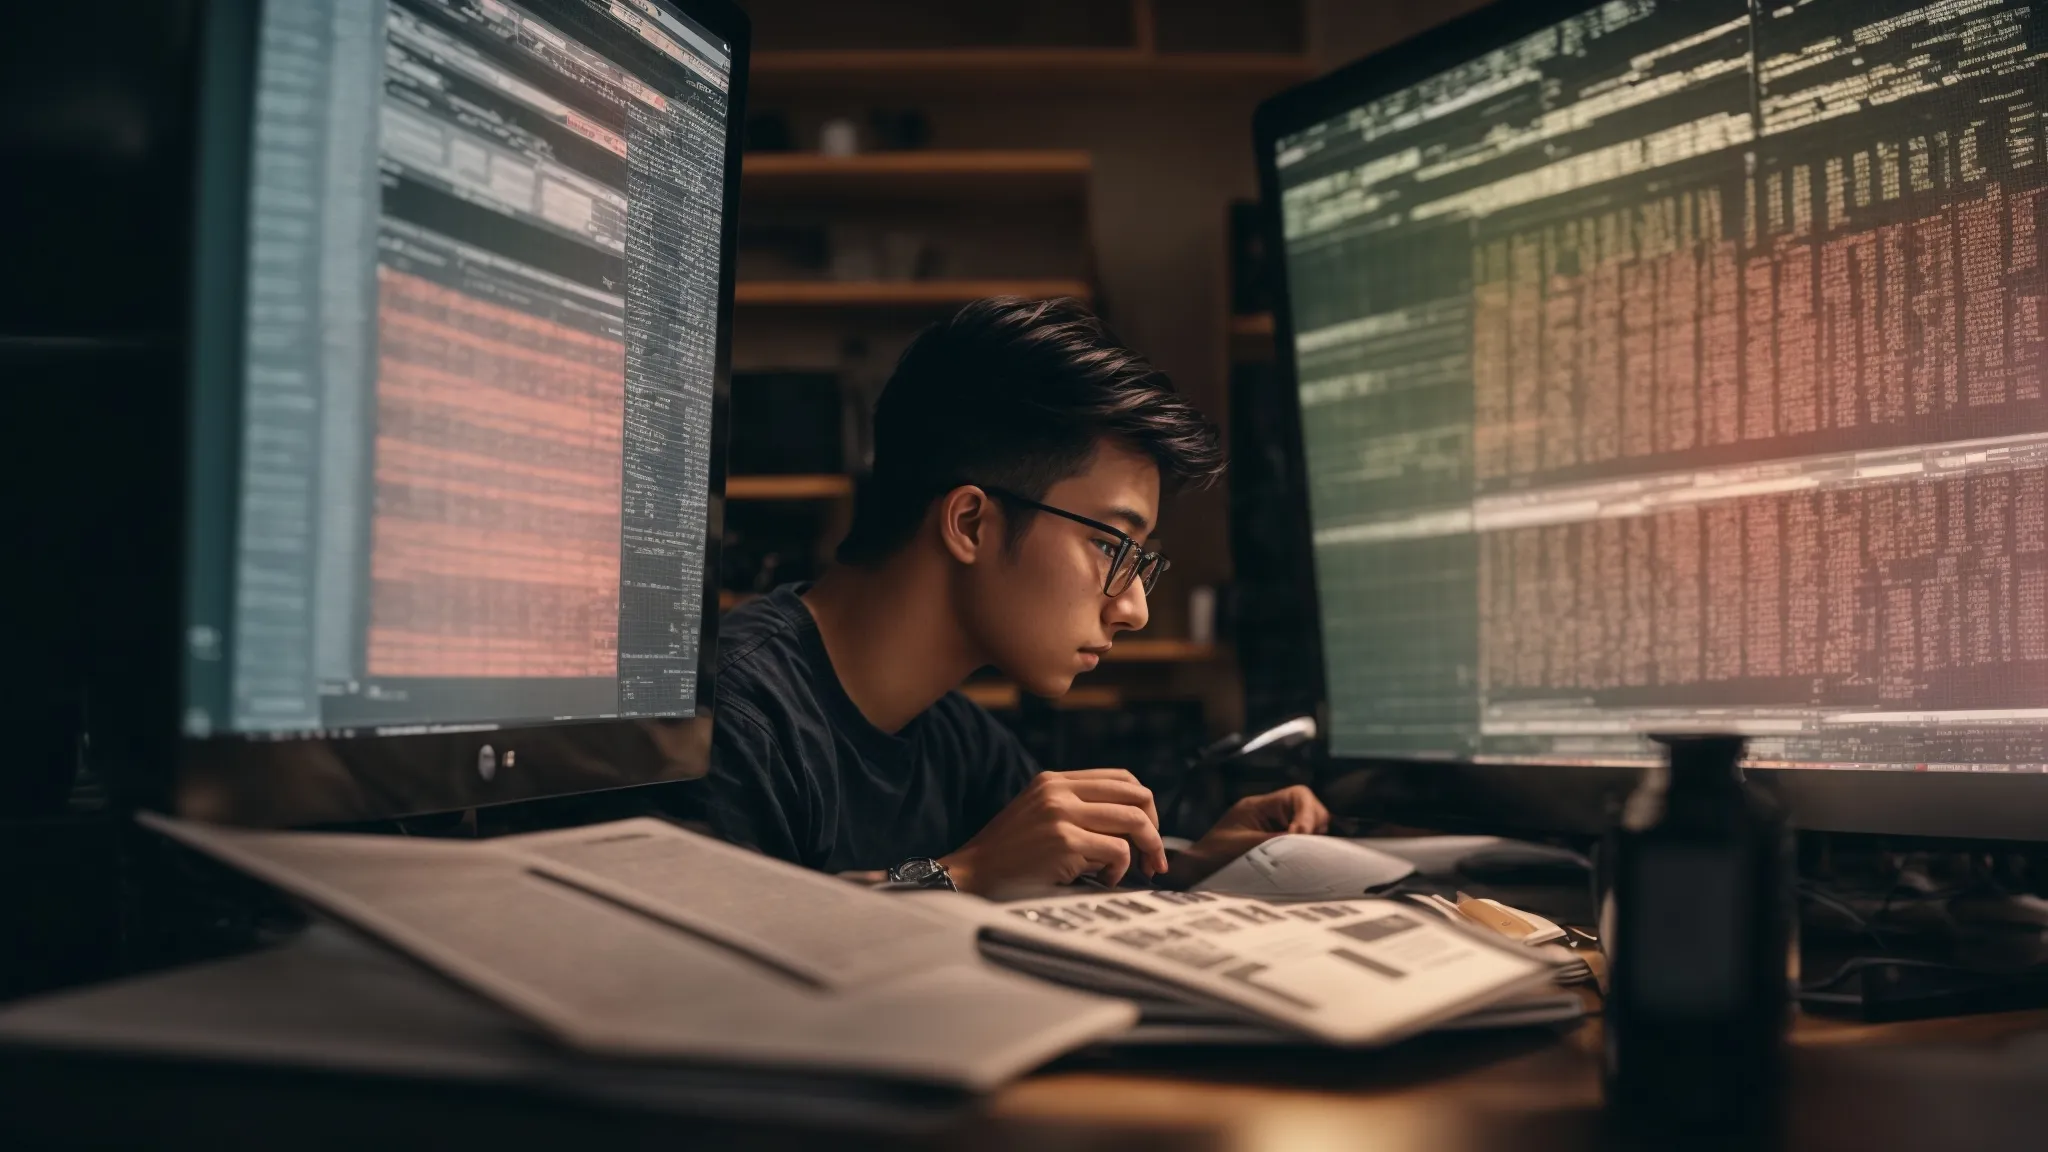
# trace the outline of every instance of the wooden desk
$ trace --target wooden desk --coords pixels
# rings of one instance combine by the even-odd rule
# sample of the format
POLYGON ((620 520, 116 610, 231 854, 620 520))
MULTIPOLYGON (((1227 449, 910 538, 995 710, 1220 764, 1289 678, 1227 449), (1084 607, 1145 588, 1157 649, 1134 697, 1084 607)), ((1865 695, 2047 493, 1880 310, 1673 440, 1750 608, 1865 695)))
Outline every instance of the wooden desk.
MULTIPOLYGON (((411 1068, 442 1068, 444 1076, 393 1073, 381 1062, 328 1069, 302 1059, 260 1064, 176 1057, 143 1043, 98 1053, 0 1052, 0 1149, 192 1147, 310 1152, 562 1148, 671 1152, 680 1147, 1008 1152, 1042 1149, 1183 1152, 1320 1152, 1325 1149, 1538 1152, 1599 1147, 1599 1021, 1593 1018, 1567 1029, 1428 1036, 1380 1053, 1306 1048, 1156 1050, 1142 1058, 1079 1056, 1012 1085, 966 1115, 937 1112, 890 1129, 877 1124, 866 1100, 853 1113, 827 1099, 750 1094, 736 1083, 624 1081, 612 1093, 550 1091, 554 1077, 493 1038, 526 1034, 481 1001, 458 995, 389 957, 336 987, 370 991, 372 1004, 398 993, 397 1016, 428 1008, 417 1033, 398 1028, 411 1068)), ((2048 1015, 2045 1011, 1872 1026, 1802 1018, 1794 1034, 1792 1147, 1830 1152, 1983 1152, 2048 1146, 2048 1015)), ((270 1005, 254 1020, 318 1020, 270 1005)))
MULTIPOLYGON (((1040 1147, 1151 1147, 1228 1152, 1307 1152, 1354 1147, 1386 1152, 1498 1149, 1521 1152, 1598 1147, 1600 1022, 1594 1017, 1564 1032, 1426 1037, 1386 1053, 1340 1053, 1294 1050, 1269 1055, 1184 1052, 1104 1068, 1072 1063, 1013 1085, 994 1100, 988 1114, 947 1145, 975 1149, 1040 1147)), ((1802 1016, 1794 1027, 1792 1148, 1864 1152, 2048 1148, 2048 1047, 2032 1047, 2030 1060, 2016 1061, 2000 1050, 2017 1037, 2048 1032, 2048 1010, 1865 1026, 1802 1016)))

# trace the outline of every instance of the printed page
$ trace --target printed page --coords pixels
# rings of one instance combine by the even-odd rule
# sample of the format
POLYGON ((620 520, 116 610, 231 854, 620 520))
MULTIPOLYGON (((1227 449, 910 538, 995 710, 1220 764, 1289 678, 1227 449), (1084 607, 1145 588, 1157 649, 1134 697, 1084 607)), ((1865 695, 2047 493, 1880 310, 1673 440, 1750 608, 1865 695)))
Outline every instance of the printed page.
POLYGON ((1498 944, 1400 902, 1356 900, 1282 906, 1200 892, 1153 891, 1091 894, 989 906, 983 933, 1011 943, 1094 957, 1251 1010, 1259 1016, 1338 1044, 1383 1043, 1398 1039, 1523 991, 1547 984, 1550 967, 1512 945, 1498 944))
POLYGON ((728 944, 828 987, 845 989, 902 978, 903 972, 945 964, 973 964, 976 950, 973 930, 927 905, 868 890, 864 886, 789 864, 652 818, 636 818, 604 824, 506 837, 489 842, 501 851, 523 853, 541 873, 728 944))
POLYGON ((636 905, 691 911, 683 885, 632 886, 643 877, 584 850, 609 840, 628 849, 658 840, 642 820, 593 826, 569 836, 522 841, 448 841, 354 834, 258 831, 210 826, 142 812, 141 823, 315 905, 504 1006, 569 1048, 610 1057, 749 1069, 808 1070, 985 1091, 1068 1050, 1127 1029, 1138 1017, 1134 1006, 1042 983, 989 966, 968 947, 968 932, 854 885, 824 888, 858 916, 827 922, 810 902, 815 884, 839 885, 782 862, 730 849, 714 850, 700 878, 709 913, 652 915, 636 905), (904 961, 892 978, 877 971, 863 940, 878 924, 895 933, 934 924, 959 947, 904 961), (610 869, 608 878, 532 854, 537 845, 610 869), (813 916, 817 939, 797 939, 785 916, 792 908, 813 916), (829 964, 818 956, 836 933, 849 959, 829 964))

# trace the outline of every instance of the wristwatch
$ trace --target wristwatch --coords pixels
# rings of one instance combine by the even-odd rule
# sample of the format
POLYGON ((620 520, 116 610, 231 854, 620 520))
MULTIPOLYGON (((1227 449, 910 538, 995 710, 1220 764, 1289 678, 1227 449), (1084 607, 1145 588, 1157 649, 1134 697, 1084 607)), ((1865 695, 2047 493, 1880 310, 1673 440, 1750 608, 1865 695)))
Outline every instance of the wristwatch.
POLYGON ((957 890, 947 867, 937 859, 923 857, 913 857, 887 869, 888 887, 901 888, 957 890))

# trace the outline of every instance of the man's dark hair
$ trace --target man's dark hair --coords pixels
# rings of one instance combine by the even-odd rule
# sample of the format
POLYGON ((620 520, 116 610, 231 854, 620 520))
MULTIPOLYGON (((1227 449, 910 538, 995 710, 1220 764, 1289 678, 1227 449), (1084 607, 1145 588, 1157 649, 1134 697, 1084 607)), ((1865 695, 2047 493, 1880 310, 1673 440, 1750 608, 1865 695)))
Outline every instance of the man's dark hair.
MULTIPOLYGON (((932 500, 962 483, 992 485, 1040 501, 1052 485, 1087 468, 1100 441, 1113 439, 1150 456, 1159 466, 1163 494, 1214 480, 1225 463, 1216 428, 1177 394, 1166 376, 1124 345, 1088 307, 1073 299, 1033 300, 999 296, 974 302, 921 332, 903 352, 874 409, 874 472, 861 487, 851 528, 837 551, 841 562, 866 565, 887 558, 913 537, 932 500)), ((1012 543, 1028 523, 1028 509, 1012 508, 1012 543)))

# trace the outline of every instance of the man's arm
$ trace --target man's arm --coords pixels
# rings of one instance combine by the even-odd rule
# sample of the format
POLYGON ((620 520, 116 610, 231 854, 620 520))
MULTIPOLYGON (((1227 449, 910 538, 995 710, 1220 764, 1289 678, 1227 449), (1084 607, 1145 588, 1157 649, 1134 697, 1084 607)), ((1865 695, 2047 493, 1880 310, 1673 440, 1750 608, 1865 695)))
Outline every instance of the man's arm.
POLYGON ((1146 876, 1163 873, 1168 865, 1151 792, 1123 769, 1096 769, 1073 772, 1040 772, 965 845, 942 859, 958 888, 989 897, 1017 887, 1069 883, 1085 875, 1095 875, 1113 886, 1135 865, 1146 876))
POLYGON ((999 895, 1006 890, 1068 883, 1090 874, 1114 885, 1132 871, 1175 886, 1191 884, 1270 836, 1287 831, 1321 832, 1327 829, 1329 814, 1307 788, 1296 787, 1242 800, 1195 846, 1169 860, 1160 838, 1158 813, 1152 792, 1123 769, 1097 769, 1074 772, 1041 772, 1012 733, 971 703, 968 716, 979 723, 979 748, 970 754, 985 763, 989 788, 981 801, 980 829, 964 846, 942 858, 957 888, 982 895, 999 895))

